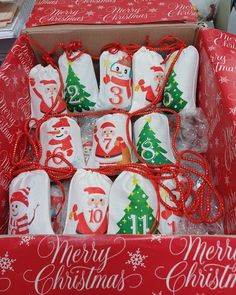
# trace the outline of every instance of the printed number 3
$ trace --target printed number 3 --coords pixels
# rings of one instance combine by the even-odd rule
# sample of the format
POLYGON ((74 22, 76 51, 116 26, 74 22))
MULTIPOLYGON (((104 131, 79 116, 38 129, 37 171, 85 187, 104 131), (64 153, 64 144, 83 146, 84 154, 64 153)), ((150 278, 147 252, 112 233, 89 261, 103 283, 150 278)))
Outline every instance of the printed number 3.
POLYGON ((123 100, 122 95, 121 97, 122 91, 122 89, 116 86, 112 86, 114 87, 110 87, 112 88, 110 89, 113 94, 114 94, 115 98, 109 98, 110 103, 114 105, 118 105, 122 104, 123 100))

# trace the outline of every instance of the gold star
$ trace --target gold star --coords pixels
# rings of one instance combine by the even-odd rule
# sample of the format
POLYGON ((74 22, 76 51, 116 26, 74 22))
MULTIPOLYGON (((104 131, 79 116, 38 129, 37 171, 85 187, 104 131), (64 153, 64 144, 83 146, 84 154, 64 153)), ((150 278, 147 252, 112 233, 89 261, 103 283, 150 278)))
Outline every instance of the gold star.
POLYGON ((122 222, 125 224, 127 222, 125 218, 122 222))
POLYGON ((71 65, 73 63, 70 61, 68 61, 68 65, 71 65))
POLYGON ((134 176, 133 179, 133 185, 137 185, 138 184, 138 180, 136 176, 134 176))
POLYGON ((148 208, 149 210, 150 206, 148 203, 146 207, 147 208, 148 208))
POLYGON ((146 118, 146 122, 149 123, 151 122, 151 117, 147 117, 149 118, 146 118))
POLYGON ((107 60, 103 60, 105 61, 103 62, 104 66, 106 69, 110 67, 111 63, 109 59, 105 59, 107 60))
POLYGON ((160 188, 160 195, 163 200, 166 201, 166 200, 169 196, 168 192, 164 189, 161 187, 160 188))
POLYGON ((159 152, 155 152, 155 155, 159 155, 159 152))

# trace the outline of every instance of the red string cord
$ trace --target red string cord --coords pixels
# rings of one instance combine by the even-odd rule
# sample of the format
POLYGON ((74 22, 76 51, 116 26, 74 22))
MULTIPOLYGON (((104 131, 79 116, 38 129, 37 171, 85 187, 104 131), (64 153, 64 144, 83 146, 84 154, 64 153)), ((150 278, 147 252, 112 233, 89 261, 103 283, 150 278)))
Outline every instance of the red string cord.
MULTIPOLYGON (((186 46, 183 41, 174 36, 167 36, 160 41, 152 44, 149 38, 146 39, 147 47, 151 50, 163 52, 167 51, 171 53, 177 50, 178 51, 165 77, 163 84, 154 101, 140 110, 130 113, 123 110, 113 110, 71 114, 54 114, 53 111, 57 103, 57 99, 45 116, 40 120, 31 119, 27 120, 23 131, 17 138, 14 148, 12 160, 12 176, 15 176, 22 172, 38 169, 42 169, 47 172, 51 180, 58 184, 62 191, 63 197, 62 207, 65 199, 65 192, 60 180, 69 179, 74 175, 75 170, 72 164, 62 156, 58 155, 53 155, 47 158, 45 165, 41 165, 40 161, 42 154, 42 147, 40 141, 40 127, 44 122, 53 117, 63 117, 61 116, 75 117, 104 116, 102 115, 119 113, 127 115, 126 126, 126 131, 129 144, 136 157, 141 164, 130 163, 130 164, 105 167, 90 170, 109 175, 115 175, 123 171, 128 171, 136 173, 151 181, 156 192, 158 204, 157 217, 149 233, 153 233, 157 230, 160 219, 160 204, 180 216, 184 215, 189 220, 194 223, 214 223, 222 217, 224 210, 223 200, 212 184, 208 165, 205 159, 198 153, 191 151, 183 151, 180 154, 176 148, 176 140, 180 127, 180 116, 174 111, 164 108, 156 108, 157 103, 161 101, 164 89, 173 68, 183 50, 186 46), (153 165, 147 162, 138 154, 136 146, 133 143, 130 133, 131 119, 141 116, 161 112, 169 112, 176 116, 176 129, 172 141, 172 147, 176 157, 176 164, 153 165), (60 158, 65 164, 65 168, 54 168, 49 166, 49 161, 54 157, 60 158), (218 212, 212 217, 211 215, 212 195, 214 195, 218 206, 218 212), (167 192, 173 205, 171 206, 164 201, 160 193, 161 189, 167 192), (184 162, 197 164, 204 171, 202 173, 195 169, 188 167, 184 162), (175 185, 175 189, 171 189, 164 183, 171 179, 175 185), (194 187, 196 177, 201 182, 198 188, 194 187), (30 127, 32 124, 34 128, 30 127)), ((59 48, 66 51, 67 58, 73 61, 84 53, 81 49, 83 44, 78 41, 65 45, 59 42, 50 52, 46 52, 42 47, 33 40, 26 36, 26 37, 31 44, 43 53, 43 58, 47 64, 51 64, 58 71, 61 83, 60 90, 58 94, 58 98, 62 97, 63 85, 63 81, 62 76, 52 56, 59 48), (73 52, 81 50, 75 57, 71 58, 73 52)), ((142 46, 135 44, 130 44, 126 47, 118 43, 111 43, 104 46, 101 51, 107 50, 111 53, 115 54, 118 50, 122 50, 132 55, 142 46)), ((62 206, 57 213, 56 218, 60 213, 62 206)), ((164 62, 167 62, 169 55, 164 62)))

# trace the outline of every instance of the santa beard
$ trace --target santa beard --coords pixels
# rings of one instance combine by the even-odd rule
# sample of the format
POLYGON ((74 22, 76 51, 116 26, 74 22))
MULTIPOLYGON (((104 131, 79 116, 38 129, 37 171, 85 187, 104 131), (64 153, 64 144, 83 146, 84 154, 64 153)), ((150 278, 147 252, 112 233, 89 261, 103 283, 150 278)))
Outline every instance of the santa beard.
POLYGON ((109 138, 104 136, 104 137, 101 136, 99 140, 99 143, 104 152, 108 154, 111 151, 115 144, 116 138, 115 134, 113 137, 109 137, 109 138))
POLYGON ((98 206, 96 207, 95 205, 89 206, 86 207, 83 214, 84 214, 84 218, 89 228, 94 232, 100 227, 106 215, 107 204, 105 202, 104 206, 98 206))

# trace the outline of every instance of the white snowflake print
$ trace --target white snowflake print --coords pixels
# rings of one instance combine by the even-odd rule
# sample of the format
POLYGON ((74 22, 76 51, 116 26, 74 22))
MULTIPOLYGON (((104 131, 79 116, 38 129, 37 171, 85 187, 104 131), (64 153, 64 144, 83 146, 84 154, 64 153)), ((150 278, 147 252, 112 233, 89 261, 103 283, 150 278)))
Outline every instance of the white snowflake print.
POLYGON ((230 114, 236 115, 236 107, 232 108, 230 108, 230 114))
POLYGON ((207 49, 209 49, 209 51, 213 51, 217 48, 213 47, 215 46, 211 46, 207 49))
POLYGON ((22 237, 21 238, 20 245, 24 245, 29 246, 30 245, 30 241, 33 240, 35 240, 35 237, 31 236, 24 236, 22 237))
POLYGON ((229 79, 227 77, 223 76, 221 76, 219 81, 221 84, 226 83, 226 85, 229 81, 229 79))
POLYGON ((161 291, 157 293, 153 292, 152 291, 152 295, 163 295, 162 291, 161 291))
POLYGON ((14 75, 12 79, 13 81, 14 86, 17 86, 18 82, 18 78, 14 75))
POLYGON ((161 244, 163 235, 157 235, 153 234, 151 238, 151 242, 157 241, 158 242, 161 244))
POLYGON ((91 10, 92 11, 88 11, 86 12, 87 16, 93 16, 94 14, 95 13, 91 10))
POLYGON ((152 13, 156 13, 158 11, 156 10, 158 9, 153 8, 149 9, 149 12, 152 13))
POLYGON ((0 257, 0 270, 3 276, 7 270, 14 271, 14 267, 13 269, 12 264, 17 260, 15 259, 9 258, 9 255, 7 251, 3 257, 0 257))
POLYGON ((130 258, 129 259, 126 263, 127 264, 131 264, 133 268, 133 271, 137 271, 135 270, 139 267, 147 268, 146 267, 144 263, 144 260, 149 256, 147 255, 142 255, 140 251, 140 248, 139 248, 133 253, 128 251, 128 254, 130 258))

